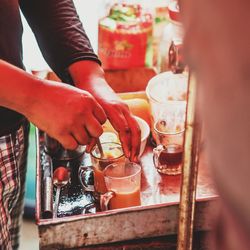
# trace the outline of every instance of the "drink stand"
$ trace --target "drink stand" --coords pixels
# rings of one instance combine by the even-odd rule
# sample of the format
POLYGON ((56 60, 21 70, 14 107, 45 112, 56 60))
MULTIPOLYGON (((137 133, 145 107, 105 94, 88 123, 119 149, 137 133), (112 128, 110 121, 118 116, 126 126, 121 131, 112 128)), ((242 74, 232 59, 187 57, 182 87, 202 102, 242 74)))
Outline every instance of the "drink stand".
MULTIPOLYGON (((62 195, 66 197, 70 194, 70 189, 79 191, 71 193, 78 193, 78 209, 72 207, 72 213, 62 213, 56 218, 45 218, 43 215, 43 177, 44 157, 44 132, 37 130, 36 134, 37 142, 37 172, 36 179, 37 183, 36 190, 36 219, 39 233, 41 249, 68 249, 72 248, 91 249, 119 249, 118 247, 126 246, 129 249, 151 249, 158 246, 159 247, 154 249, 172 249, 167 247, 172 246, 176 246, 176 240, 174 235, 178 235, 178 249, 191 249, 192 241, 192 230, 200 232, 210 230, 214 220, 212 212, 217 204, 217 195, 210 177, 207 170, 207 165, 202 149, 198 152, 198 137, 196 137, 196 124, 194 121, 194 101, 195 93, 189 90, 189 102, 187 110, 187 126, 186 133, 183 177, 179 176, 160 175, 156 170, 153 163, 152 150, 152 146, 149 141, 144 153, 141 158, 142 172, 142 181, 141 192, 142 206, 98 212, 94 207, 91 212, 83 208, 87 203, 85 201, 94 198, 83 192, 76 176, 78 172, 79 165, 88 166, 91 164, 84 155, 78 159, 74 160, 68 164, 71 168, 72 174, 72 180, 69 187, 62 188, 62 195), (198 167, 198 154, 199 156, 199 171, 196 184, 196 179, 198 167)), ((194 89, 191 83, 189 89, 194 89)), ((59 165, 54 160, 53 163, 59 165)))
MULTIPOLYGON (((153 157, 153 146, 151 140, 148 140, 147 145, 141 159, 142 172, 141 189, 141 206, 104 211, 100 210, 95 194, 89 190, 84 189, 79 179, 79 169, 90 170, 90 183, 91 181, 91 169, 92 165, 89 156, 85 153, 73 159, 61 159, 49 158, 45 148, 45 134, 41 130, 36 130, 37 163, 36 182, 36 218, 40 241, 40 249, 100 249, 104 250, 131 249, 174 249, 183 250, 200 249, 203 243, 200 237, 214 225, 214 211, 217 205, 218 196, 210 178, 206 160, 203 149, 204 143, 201 138, 201 126, 197 115, 195 102, 196 98, 196 82, 193 75, 189 74, 187 97, 186 120, 185 126, 183 168, 181 175, 171 176, 159 174, 154 166, 153 157), (58 216, 54 217, 46 211, 48 198, 55 197, 55 189, 48 190, 49 185, 44 183, 45 172, 48 173, 59 165, 63 165, 68 168, 71 178, 68 184, 61 188, 61 195, 58 208, 58 216)), ((121 95, 147 99, 146 92, 121 93, 121 95)))

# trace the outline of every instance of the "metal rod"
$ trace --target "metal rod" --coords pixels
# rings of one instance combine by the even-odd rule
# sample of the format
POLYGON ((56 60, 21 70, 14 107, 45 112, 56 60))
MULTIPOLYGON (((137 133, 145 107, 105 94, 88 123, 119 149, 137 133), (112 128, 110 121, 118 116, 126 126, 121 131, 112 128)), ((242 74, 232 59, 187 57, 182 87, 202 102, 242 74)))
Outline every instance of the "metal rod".
POLYGON ((52 160, 50 156, 46 154, 45 155, 45 162, 43 170, 43 201, 42 199, 43 205, 43 211, 42 209, 43 218, 52 218, 53 210, 53 192, 52 173, 52 160))
POLYGON ((186 124, 184 146, 184 152, 183 167, 182 178, 181 191, 179 213, 178 236, 177 250, 192 250, 193 234, 193 229, 195 208, 195 204, 197 181, 198 167, 199 155, 200 129, 200 125, 198 121, 196 106, 196 80, 193 74, 190 73, 189 76, 187 98, 186 120, 186 124))

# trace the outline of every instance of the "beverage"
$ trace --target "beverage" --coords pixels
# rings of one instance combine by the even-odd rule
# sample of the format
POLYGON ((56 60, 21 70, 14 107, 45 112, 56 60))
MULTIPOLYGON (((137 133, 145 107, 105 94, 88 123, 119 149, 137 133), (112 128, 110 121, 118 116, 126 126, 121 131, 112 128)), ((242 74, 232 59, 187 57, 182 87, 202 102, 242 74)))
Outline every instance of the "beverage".
POLYGON ((103 211, 110 209, 126 208, 128 207, 141 205, 140 195, 141 181, 141 166, 135 163, 129 162, 125 164, 123 163, 117 163, 109 165, 105 168, 104 172, 104 176, 105 182, 108 192, 102 195, 100 204, 103 211))
POLYGON ((161 152, 159 156, 159 163, 162 165, 166 165, 170 168, 173 168, 178 165, 182 163, 183 150, 182 146, 175 144, 171 145, 166 146, 166 149, 161 152))
POLYGON ((163 150, 159 155, 159 160, 158 158, 159 164, 159 166, 158 171, 165 174, 171 174, 176 175, 181 173, 182 160, 183 154, 183 148, 181 145, 173 144, 174 145, 169 145, 164 148, 167 148, 163 150))
POLYGON ((99 193, 103 193, 107 191, 104 179, 103 172, 104 168, 109 165, 113 163, 120 162, 125 162, 125 157, 122 150, 122 146, 120 144, 111 142, 102 142, 101 145, 103 150, 103 154, 100 153, 98 147, 94 147, 91 153, 91 158, 94 169, 94 181, 95 191, 99 193))
POLYGON ((110 152, 106 153, 105 151, 103 158, 99 161, 99 166, 95 166, 94 171, 94 182, 95 190, 100 193, 105 193, 107 190, 104 179, 103 171, 102 171, 105 167, 113 162, 113 159, 115 159, 115 156, 110 152))
POLYGON ((94 182, 95 190, 100 193, 104 193, 107 192, 107 189, 105 184, 103 172, 99 169, 98 168, 94 168, 94 182))
POLYGON ((115 192, 115 196, 110 200, 110 203, 109 208, 112 209, 124 208, 133 206, 137 206, 141 205, 140 194, 140 189, 136 189, 130 192, 115 192))
POLYGON ((158 172, 169 175, 176 175, 181 173, 182 167, 183 150, 183 146, 178 144, 170 144, 166 146, 161 145, 157 146, 154 150, 154 157, 153 155, 154 160, 154 164, 158 172))

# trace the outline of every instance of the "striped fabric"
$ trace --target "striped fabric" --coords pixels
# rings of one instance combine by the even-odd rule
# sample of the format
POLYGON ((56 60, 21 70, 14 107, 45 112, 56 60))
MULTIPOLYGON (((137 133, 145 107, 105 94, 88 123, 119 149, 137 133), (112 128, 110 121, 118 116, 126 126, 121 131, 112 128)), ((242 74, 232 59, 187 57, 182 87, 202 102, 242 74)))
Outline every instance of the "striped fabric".
POLYGON ((16 132, 0 137, 0 249, 2 250, 17 249, 19 245, 19 232, 23 208, 23 204, 25 180, 27 156, 29 124, 26 121, 16 132))

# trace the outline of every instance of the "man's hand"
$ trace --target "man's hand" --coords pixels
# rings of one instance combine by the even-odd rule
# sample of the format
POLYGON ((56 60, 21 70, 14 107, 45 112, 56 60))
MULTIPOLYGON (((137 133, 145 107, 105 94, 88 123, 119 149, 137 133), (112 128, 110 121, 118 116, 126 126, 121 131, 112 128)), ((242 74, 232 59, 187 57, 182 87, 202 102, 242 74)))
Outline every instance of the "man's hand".
POLYGON ((132 161, 138 161, 138 157, 140 149, 140 129, 136 121, 133 117, 129 110, 128 106, 117 96, 107 83, 104 78, 104 73, 102 69, 96 62, 90 61, 80 61, 73 64, 69 67, 69 71, 73 79, 76 86, 82 89, 89 91, 96 99, 102 107, 106 113, 107 117, 112 125, 119 134, 120 140, 122 144, 125 155, 127 157, 132 161))
POLYGON ((14 110, 24 115, 33 123, 38 127, 46 132, 52 137, 56 139, 67 149, 75 149, 78 144, 86 145, 95 138, 99 137, 103 131, 101 126, 106 120, 106 116, 102 108, 92 96, 87 92, 66 84, 53 82, 39 79, 0 59, 0 106, 14 110))
POLYGON ((98 100, 101 104, 104 109, 107 116, 114 129, 119 133, 119 137, 122 144, 124 152, 126 157, 130 158, 131 161, 137 162, 140 149, 140 145, 141 133, 139 126, 137 122, 130 112, 128 106, 117 98, 109 101, 104 99, 100 101, 98 100))
POLYGON ((67 149, 75 149, 80 144, 85 145, 90 143, 94 138, 98 138, 103 132, 102 125, 106 120, 106 116, 102 108, 92 96, 87 92, 66 84, 39 79, 10 64, 0 60, 0 68, 1 72, 0 79, 0 105, 11 109, 23 114, 33 123, 38 127, 46 132, 52 137, 56 139, 67 149))
POLYGON ((31 104, 29 109, 26 114, 27 118, 41 129, 47 132, 51 137, 56 138, 66 149, 74 149, 79 145, 77 144, 85 145, 89 144, 93 138, 98 138, 103 132, 101 125, 106 121, 106 116, 102 108, 92 96, 92 95, 87 92, 71 86, 60 83, 48 82, 40 88, 37 102, 31 104))

